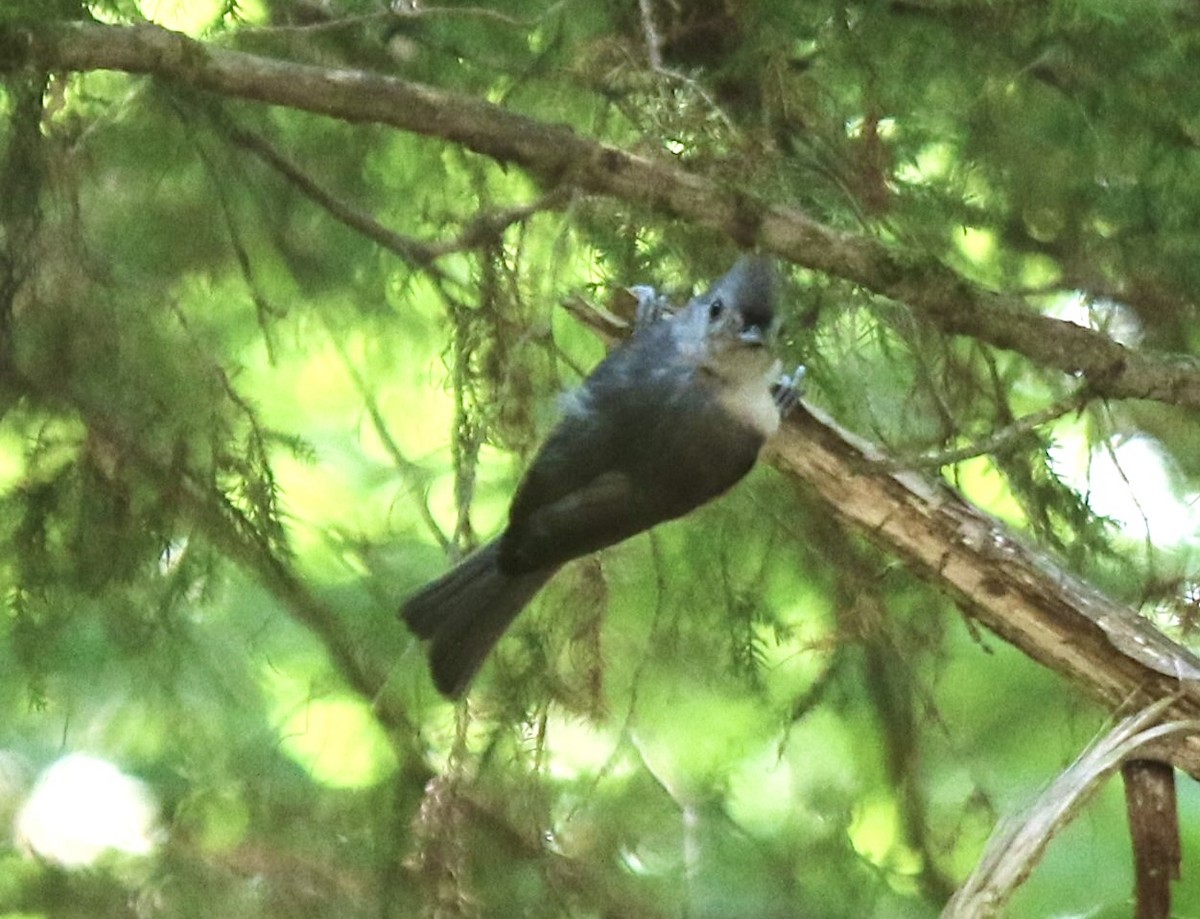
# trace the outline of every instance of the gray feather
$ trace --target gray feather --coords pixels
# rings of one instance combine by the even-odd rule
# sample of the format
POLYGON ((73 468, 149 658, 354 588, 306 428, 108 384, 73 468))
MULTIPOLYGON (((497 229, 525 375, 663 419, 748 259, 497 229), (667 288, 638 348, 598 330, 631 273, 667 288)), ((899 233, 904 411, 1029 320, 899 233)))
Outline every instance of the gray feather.
POLYGON ((429 652, 433 680, 439 691, 452 698, 461 695, 509 624, 558 568, 554 567, 513 575, 506 574, 498 568, 499 540, 487 544, 407 600, 401 610, 403 618, 416 635, 431 642, 429 652))

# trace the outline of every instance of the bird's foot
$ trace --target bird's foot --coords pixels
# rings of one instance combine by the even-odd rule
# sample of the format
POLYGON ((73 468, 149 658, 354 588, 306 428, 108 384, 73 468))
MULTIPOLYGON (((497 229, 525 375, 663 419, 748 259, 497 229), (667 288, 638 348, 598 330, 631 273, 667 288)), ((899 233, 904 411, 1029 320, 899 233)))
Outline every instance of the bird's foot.
POLYGON ((799 404, 804 388, 803 383, 806 373, 805 365, 798 365, 793 373, 782 375, 772 388, 772 394, 777 408, 781 417, 786 417, 799 404))

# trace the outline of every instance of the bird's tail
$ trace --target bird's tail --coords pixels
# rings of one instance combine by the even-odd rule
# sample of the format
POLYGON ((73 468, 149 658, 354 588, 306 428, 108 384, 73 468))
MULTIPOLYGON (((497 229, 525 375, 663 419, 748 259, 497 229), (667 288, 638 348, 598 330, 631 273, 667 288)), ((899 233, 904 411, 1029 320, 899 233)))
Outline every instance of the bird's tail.
POLYGON ((400 611, 403 619, 418 637, 430 640, 429 657, 433 680, 439 691, 452 698, 461 695, 501 636, 518 614, 556 570, 552 568, 516 575, 504 574, 498 566, 498 540, 480 548, 448 572, 406 600, 400 611))

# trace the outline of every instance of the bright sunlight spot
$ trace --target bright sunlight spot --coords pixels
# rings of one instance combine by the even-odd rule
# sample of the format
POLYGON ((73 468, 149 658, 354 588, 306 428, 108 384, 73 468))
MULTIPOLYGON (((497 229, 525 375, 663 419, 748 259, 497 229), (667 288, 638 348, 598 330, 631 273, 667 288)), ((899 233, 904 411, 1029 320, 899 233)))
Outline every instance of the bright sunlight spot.
POLYGON ((280 728, 281 746, 285 753, 307 771, 314 780, 328 787, 349 788, 365 787, 376 784, 395 768, 395 759, 380 728, 362 701, 347 695, 308 701, 291 715, 280 728))
POLYGON ((954 465, 950 480, 975 504, 997 518, 1016 527, 1022 527, 1026 522, 1026 517, 1003 476, 988 456, 975 456, 954 465))
MULTIPOLYGON (((857 807, 849 832, 852 845, 859 854, 877 866, 905 875, 915 874, 920 868, 919 858, 902 841, 899 835, 899 820, 895 801, 889 797, 874 796, 862 801, 857 807)), ((892 876, 889 881, 894 887, 898 879, 892 876)))
POLYGON ((1167 459, 1157 442, 1147 437, 1138 437, 1112 443, 1111 448, 1101 444, 1090 455, 1082 439, 1073 437, 1057 440, 1050 453, 1056 471, 1072 486, 1086 495, 1090 506, 1096 513, 1113 519, 1129 538, 1140 540, 1148 538, 1157 545, 1171 545, 1192 538, 1200 527, 1200 495, 1189 494, 1180 500, 1173 489, 1167 459))
POLYGON ((575 780, 585 776, 594 775, 607 767, 610 774, 627 775, 633 771, 626 757, 618 757, 618 738, 608 731, 602 731, 581 719, 552 714, 549 719, 546 731, 546 742, 551 754, 547 760, 547 767, 553 777, 565 780, 575 780))
POLYGON ((738 824, 749 828, 752 832, 772 834, 779 831, 786 822, 794 817, 790 809, 780 807, 780 802, 792 800, 796 798, 792 764, 779 756, 778 742, 773 739, 771 743, 743 759, 739 764, 733 780, 729 784, 729 814, 738 824))
POLYGON ((193 35, 200 34, 214 22, 224 5, 220 0, 143 0, 141 7, 144 14, 149 20, 167 28, 193 35))
POLYGON ((898 822, 894 802, 887 798, 864 799, 858 804, 850 830, 851 843, 856 851, 874 864, 882 865, 897 841, 898 822))
POLYGON ((942 178, 948 174, 954 163, 954 153, 950 145, 943 143, 929 143, 919 150, 912 161, 899 164, 896 171, 896 177, 903 182, 913 184, 928 183, 942 178))
MULTIPOLYGON (((1090 450, 1071 420, 1065 419, 1055 426, 1055 442, 1050 454, 1056 470, 1071 486, 1084 494, 1094 512, 1114 520, 1128 538, 1164 545, 1176 544, 1194 537, 1200 527, 1200 494, 1178 495, 1172 481, 1169 458, 1153 437, 1115 438, 1090 450)), ((1135 347, 1141 338, 1141 328, 1135 316, 1119 303, 1108 300, 1094 300, 1075 292, 1057 298, 1047 310, 1048 315, 1085 327, 1100 330, 1118 342, 1135 347)))
POLYGON ((992 231, 967 226, 963 226, 960 232, 955 235, 955 240, 958 248, 963 255, 973 262, 978 263, 987 263, 994 258, 996 246, 996 237, 992 231))
POLYGON ((0 490, 6 491, 18 483, 27 470, 24 455, 26 445, 20 436, 6 431, 0 438, 0 490))
POLYGON ((1053 317, 1085 327, 1102 331, 1114 340, 1126 345, 1137 345, 1141 338, 1141 327, 1135 315, 1120 304, 1110 300, 1098 300, 1089 298, 1077 292, 1057 296, 1046 312, 1053 317))
POLYGON ((160 840, 157 803, 144 783, 123 773, 112 763, 90 755, 77 753, 61 758, 43 772, 16 818, 15 831, 19 845, 29 853, 67 868, 80 868, 92 865, 106 853, 113 852, 136 856, 149 855, 160 840))

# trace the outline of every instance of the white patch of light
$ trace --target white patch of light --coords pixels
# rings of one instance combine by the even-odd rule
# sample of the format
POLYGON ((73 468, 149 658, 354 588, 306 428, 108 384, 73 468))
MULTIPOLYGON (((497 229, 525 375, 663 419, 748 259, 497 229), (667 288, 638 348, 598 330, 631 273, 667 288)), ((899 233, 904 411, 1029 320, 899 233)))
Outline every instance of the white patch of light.
POLYGON ((142 0, 142 10, 147 19, 167 28, 195 35, 201 34, 204 30, 212 25, 221 11, 223 5, 217 0, 142 0))
POLYGON ((93 864, 110 851, 135 856, 149 855, 159 842, 158 804, 146 784, 123 773, 112 763, 90 755, 77 753, 60 758, 39 776, 29 796, 15 818, 15 833, 18 844, 27 852, 67 868, 82 868, 93 864))
POLYGON ((619 756, 617 737, 609 732, 598 730, 584 720, 552 715, 548 720, 545 734, 547 747, 550 754, 547 760, 547 768, 550 775, 557 779, 572 781, 604 772, 609 777, 616 775, 623 776, 632 773, 632 767, 625 759, 619 756))
POLYGON ((921 148, 911 160, 897 164, 895 175, 899 181, 909 184, 928 184, 945 178, 950 172, 956 159, 953 149, 948 144, 932 143, 921 148))
POLYGON ((637 875, 645 875, 650 873, 650 868, 637 854, 631 850, 623 850, 620 855, 621 860, 630 871, 637 875))
MULTIPOLYGON (((1200 494, 1178 495, 1173 487, 1169 457, 1157 441, 1150 437, 1114 438, 1089 450, 1087 444, 1067 428, 1050 453, 1057 473, 1086 496, 1094 512, 1113 519, 1129 538, 1167 546, 1192 539, 1200 529, 1200 494)), ((1056 297, 1045 310, 1047 315, 1101 332, 1123 345, 1138 345, 1143 330, 1134 312, 1115 301, 1074 292, 1056 297)))
POLYGON ((1157 545, 1173 545, 1193 538, 1200 529, 1200 494, 1177 497, 1172 487, 1168 459, 1157 442, 1151 438, 1140 436, 1094 448, 1089 459, 1086 445, 1080 439, 1062 438, 1051 449, 1051 459, 1057 472, 1071 485, 1087 496, 1090 506, 1096 513, 1114 520, 1126 536, 1141 541, 1148 538, 1157 545))
MULTIPOLYGON (((887 138, 894 136, 896 132, 896 120, 891 117, 883 117, 875 120, 871 130, 880 137, 887 138)), ((847 135, 851 137, 862 137, 866 129, 867 119, 861 116, 856 116, 845 121, 845 130, 847 135)))
POLYGON ((1142 328, 1135 314, 1123 305, 1110 299, 1090 297, 1080 292, 1076 291, 1056 296, 1045 311, 1047 315, 1087 328, 1101 331, 1118 343, 1130 346, 1138 344, 1142 336, 1142 328))
POLYGON ((188 538, 184 536, 173 540, 166 546, 159 558, 159 573, 164 576, 168 576, 174 573, 182 560, 188 545, 188 538))

